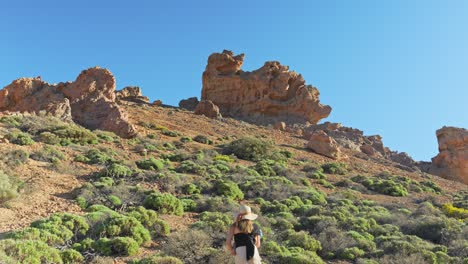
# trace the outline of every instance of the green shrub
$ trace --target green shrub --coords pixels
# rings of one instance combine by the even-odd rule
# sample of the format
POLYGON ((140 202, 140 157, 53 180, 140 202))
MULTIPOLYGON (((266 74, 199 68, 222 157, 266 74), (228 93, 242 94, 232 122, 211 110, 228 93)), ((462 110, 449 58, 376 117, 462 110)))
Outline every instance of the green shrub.
POLYGON ((227 151, 234 154, 236 156, 241 159, 253 161, 257 161, 270 158, 275 149, 272 143, 261 140, 256 138, 246 137, 247 138, 242 138, 234 141, 230 143, 227 147, 227 151))
POLYGON ((198 135, 192 139, 194 140, 194 141, 199 143, 211 145, 214 142, 207 137, 203 135, 198 135))
POLYGON ((274 161, 262 160, 258 162, 257 163, 254 168, 260 175, 268 177, 271 176, 275 176, 276 174, 275 170, 270 166, 273 165, 274 165, 274 161))
POLYGON ((160 131, 162 132, 161 133, 164 135, 171 137, 177 137, 181 135, 178 132, 169 130, 168 129, 164 129, 160 131))
POLYGON ((26 146, 31 145, 35 143, 34 141, 29 134, 21 132, 14 132, 7 134, 6 137, 10 142, 19 145, 24 145, 26 146))
POLYGON ((109 197, 108 195, 108 200, 109 200, 113 207, 117 207, 123 204, 122 203, 122 202, 120 198, 114 195, 110 195, 109 197))
POLYGON ((18 240, 7 239, 3 240, 0 240, 0 252, 5 252, 5 255, 15 260, 15 263, 41 264, 42 263, 62 263, 59 250, 49 246, 45 243, 41 241, 35 240, 18 240))
POLYGON ((181 137, 180 141, 184 143, 191 142, 194 140, 190 137, 181 137))
POLYGON ((120 255, 131 256, 137 254, 139 249, 139 245, 133 238, 129 237, 117 237, 111 240, 111 242, 112 252, 120 255))
POLYGON ((15 180, 0 170, 0 204, 1 204, 18 196, 19 182, 15 180))
POLYGON ((183 187, 183 193, 188 195, 199 194, 201 193, 201 191, 198 186, 192 183, 188 184, 183 187))
POLYGON ((96 230, 92 230, 96 233, 109 238, 118 237, 131 237, 140 245, 147 242, 151 239, 150 232, 135 218, 122 215, 118 214, 114 214, 105 219, 104 224, 96 226, 96 230))
POLYGON ((324 174, 322 169, 318 170, 317 170, 311 173, 308 173, 307 176, 308 177, 312 179, 326 179, 326 175, 324 174))
POLYGON ((404 196, 408 195, 407 189, 400 183, 396 182, 392 179, 375 179, 371 177, 360 176, 356 176, 351 179, 352 181, 360 183, 370 190, 383 194, 393 196, 404 196))
POLYGON ((62 259, 65 264, 74 264, 83 263, 84 261, 84 257, 77 251, 73 249, 67 249, 61 252, 60 253, 62 259))
MULTIPOLYGON (((218 212, 202 212, 199 216, 199 221, 193 224, 193 227, 200 229, 204 229, 209 228, 213 231, 223 232, 228 229, 229 229, 229 227, 232 223, 232 216, 218 212)), ((207 230, 208 233, 211 230, 207 230)))
POLYGON ((320 241, 316 240, 310 236, 307 232, 304 231, 296 232, 293 231, 288 234, 288 239, 287 244, 292 247, 299 247, 309 251, 319 251, 322 249, 321 246, 320 241))
POLYGON ((348 260, 354 260, 364 255, 365 253, 363 250, 356 247, 353 247, 349 248, 345 248, 339 255, 340 258, 348 260))
POLYGON ((138 161, 136 161, 136 166, 137 164, 138 168, 146 170, 160 170, 164 168, 164 162, 161 160, 156 159, 152 157, 149 158, 149 159, 138 161))
POLYGON ((176 171, 180 173, 191 173, 195 174, 202 175, 206 172, 206 167, 205 167, 194 162, 190 160, 185 160, 181 162, 181 164, 177 167, 176 171))
POLYGON ((213 161, 224 161, 230 163, 234 162, 236 160, 232 157, 227 155, 216 155, 213 159, 213 161))
POLYGON ((154 256, 154 257, 142 259, 137 261, 132 262, 131 264, 183 264, 184 262, 179 259, 175 257, 169 256, 154 256))
POLYGON ((243 193, 235 182, 227 180, 217 180, 214 185, 215 192, 219 195, 234 199, 242 200, 244 198, 244 194, 243 193))
POLYGON ((166 214, 182 215, 184 211, 183 210, 183 203, 176 197, 169 193, 161 193, 153 192, 146 197, 144 201, 145 207, 158 211, 159 213, 166 214))
POLYGON ((118 178, 122 178, 129 177, 133 175, 133 170, 126 166, 118 163, 112 163, 104 168, 100 173, 100 176, 107 177, 118 178))
POLYGON ((156 236, 167 236, 170 232, 170 227, 168 223, 163 220, 159 219, 155 211, 146 209, 141 206, 130 209, 127 215, 135 218, 136 219, 153 234, 156 236))
POLYGON ((46 144, 55 145, 59 144, 61 141, 60 137, 50 132, 46 131, 39 133, 38 137, 38 141, 42 142, 46 144))
POLYGON ((23 164, 27 162, 30 156, 28 152, 24 150, 20 149, 16 149, 9 152, 5 155, 3 159, 7 165, 8 164, 10 166, 15 166, 23 164))
POLYGON ((75 157, 75 161, 91 164, 103 164, 107 162, 112 160, 112 158, 107 154, 97 149, 92 149, 88 151, 87 152, 84 156, 80 155, 79 155, 75 157))
POLYGON ((333 162, 332 163, 328 163, 324 164, 321 166, 324 172, 329 174, 333 174, 344 175, 347 173, 348 173, 346 166, 346 164, 333 162))
POLYGON ((65 159, 65 155, 60 151, 50 146, 46 146, 41 149, 43 150, 33 152, 30 157, 35 160, 39 161, 52 162, 57 162, 65 159))
POLYGON ((289 248, 290 253, 285 254, 280 256, 279 263, 298 264, 324 264, 323 260, 314 252, 307 251, 301 248, 295 247, 291 248, 289 248))

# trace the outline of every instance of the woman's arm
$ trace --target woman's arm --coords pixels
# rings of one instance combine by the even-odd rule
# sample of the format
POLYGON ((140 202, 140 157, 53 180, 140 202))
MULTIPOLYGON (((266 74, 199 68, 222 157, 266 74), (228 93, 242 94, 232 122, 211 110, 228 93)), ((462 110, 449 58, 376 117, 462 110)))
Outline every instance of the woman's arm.
POLYGON ((260 248, 261 244, 261 237, 258 235, 256 235, 255 238, 255 245, 257 248, 258 249, 260 248))
POLYGON ((232 241, 234 233, 234 226, 231 226, 227 234, 226 240, 225 243, 227 250, 229 251, 231 255, 236 255, 235 250, 232 245, 232 241))

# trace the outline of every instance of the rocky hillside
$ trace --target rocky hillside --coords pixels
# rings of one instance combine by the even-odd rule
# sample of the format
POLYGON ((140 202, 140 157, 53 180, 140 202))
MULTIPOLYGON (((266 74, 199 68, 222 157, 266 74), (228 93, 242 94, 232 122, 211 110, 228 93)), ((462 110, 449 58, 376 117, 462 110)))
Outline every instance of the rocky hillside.
POLYGON ((151 104, 136 86, 115 92, 115 79, 109 71, 97 68, 83 71, 74 83, 49 84, 38 78, 26 78, 15 81, 0 91, 1 110, 0 125, 0 263, 232 263, 233 259, 223 248, 225 234, 240 203, 249 204, 259 216, 258 223, 264 234, 260 251, 264 263, 466 263, 468 259, 468 187, 460 181, 466 178, 466 129, 444 128, 437 133, 441 152, 430 164, 417 163, 404 153, 395 152, 385 147, 380 136, 367 136, 360 130, 329 123, 311 125, 327 115, 331 109, 318 103, 318 91, 306 86, 301 77, 278 63, 268 63, 261 69, 248 74, 240 70, 243 57, 224 52, 210 56, 205 74, 202 98, 182 101, 181 108, 164 106, 159 102, 151 104), (222 103, 223 91, 213 88, 224 84, 238 92, 241 103, 234 106, 222 103), (298 108, 286 107, 287 102, 293 102, 298 108), (428 173, 444 175, 445 179, 428 173), (255 96, 257 87, 261 96, 255 96))

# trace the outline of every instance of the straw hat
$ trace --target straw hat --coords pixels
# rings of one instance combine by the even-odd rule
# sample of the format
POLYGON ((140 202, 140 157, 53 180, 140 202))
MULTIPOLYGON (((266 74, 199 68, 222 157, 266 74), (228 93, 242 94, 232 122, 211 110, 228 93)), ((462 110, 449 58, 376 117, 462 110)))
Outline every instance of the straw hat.
POLYGON ((239 220, 245 220, 243 219, 250 220, 254 220, 259 216, 256 214, 252 213, 251 209, 252 208, 246 205, 240 205, 239 210, 239 211, 236 215, 235 213, 235 218, 239 220))

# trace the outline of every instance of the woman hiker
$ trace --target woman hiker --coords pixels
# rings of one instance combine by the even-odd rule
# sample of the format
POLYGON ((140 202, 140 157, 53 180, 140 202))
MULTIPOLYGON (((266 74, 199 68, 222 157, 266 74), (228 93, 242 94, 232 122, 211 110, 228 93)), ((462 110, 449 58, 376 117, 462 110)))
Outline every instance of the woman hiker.
POLYGON ((235 264, 260 264, 261 260, 258 249, 260 246, 261 230, 253 222, 257 217, 257 215, 251 212, 251 208, 246 205, 240 205, 239 211, 235 218, 235 222, 231 226, 228 232, 226 242, 226 247, 235 258, 235 264))

